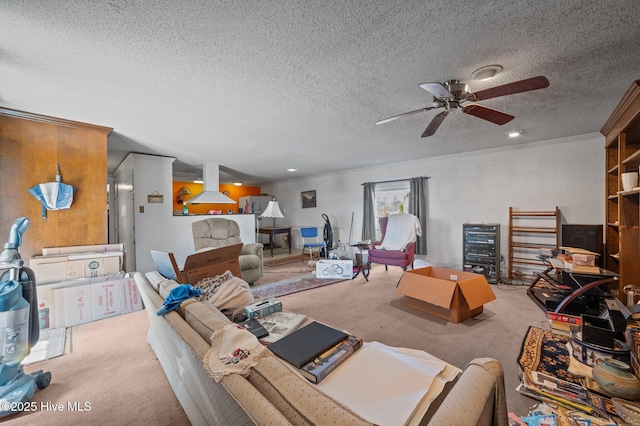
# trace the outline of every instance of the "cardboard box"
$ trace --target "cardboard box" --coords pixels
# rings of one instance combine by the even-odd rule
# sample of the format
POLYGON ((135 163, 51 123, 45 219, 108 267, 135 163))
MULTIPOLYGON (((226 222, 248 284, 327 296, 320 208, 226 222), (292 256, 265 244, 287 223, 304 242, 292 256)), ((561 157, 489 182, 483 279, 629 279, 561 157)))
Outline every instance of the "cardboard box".
POLYGON ((319 260, 316 265, 316 278, 336 278, 351 279, 353 276, 353 260, 319 260))
POLYGON ((29 267, 34 271, 37 285, 55 283, 80 278, 86 278, 102 276, 110 274, 114 274, 122 271, 123 261, 123 252, 106 252, 104 253, 81 253, 62 255, 36 257, 29 259, 29 267))
POLYGON ((194 285, 203 278, 214 277, 222 274, 228 270, 236 277, 242 278, 238 257, 242 248, 243 244, 238 244, 229 246, 211 249, 187 256, 183 270, 178 267, 173 254, 151 250, 151 255, 158 272, 165 277, 169 279, 173 279, 179 283, 186 283, 194 285))
POLYGON ((428 266, 423 268, 405 271, 401 277, 397 287, 397 292, 405 296, 405 306, 422 311, 454 323, 458 323, 482 313, 484 304, 496 299, 495 295, 491 289, 484 275, 437 267, 428 266))
POLYGON ((253 304, 244 307, 244 314, 248 319, 252 319, 261 318, 273 313, 282 311, 282 306, 281 302, 274 299, 270 299, 272 300, 263 301, 253 304))
POLYGON ((101 244, 97 245, 70 246, 62 247, 58 247, 42 248, 42 256, 48 256, 72 254, 87 253, 89 252, 94 253, 117 252, 124 252, 124 244, 101 244))
POLYGON ((108 276, 73 280, 41 286, 37 286, 40 328, 52 328, 67 327, 126 313, 142 310, 142 302, 133 278, 121 275, 113 277, 108 276))

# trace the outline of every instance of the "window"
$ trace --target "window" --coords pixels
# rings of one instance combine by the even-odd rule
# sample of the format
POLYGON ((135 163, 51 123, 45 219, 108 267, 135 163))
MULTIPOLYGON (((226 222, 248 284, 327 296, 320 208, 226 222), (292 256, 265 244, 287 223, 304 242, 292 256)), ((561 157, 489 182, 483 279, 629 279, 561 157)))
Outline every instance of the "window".
POLYGON ((379 218, 390 215, 407 211, 408 205, 408 201, 410 190, 410 184, 409 180, 402 180, 400 181, 377 183, 375 186, 375 212, 376 234, 376 240, 380 240, 381 234, 379 227, 379 218))

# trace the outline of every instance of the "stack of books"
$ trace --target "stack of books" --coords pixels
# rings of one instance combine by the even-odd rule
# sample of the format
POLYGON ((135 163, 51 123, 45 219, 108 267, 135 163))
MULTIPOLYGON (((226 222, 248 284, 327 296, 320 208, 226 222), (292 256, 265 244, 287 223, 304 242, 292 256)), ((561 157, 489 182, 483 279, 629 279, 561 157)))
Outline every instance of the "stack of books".
POLYGON ((315 321, 287 335, 272 343, 268 347, 273 353, 296 368, 298 372, 313 383, 319 383, 363 345, 361 339, 315 321))
POLYGON ((600 268, 595 265, 595 259, 599 254, 584 249, 568 247, 560 247, 565 252, 556 257, 563 262, 563 267, 566 269, 576 273, 584 273, 588 274, 595 273, 595 274, 600 273, 600 268))
POLYGON ((571 330, 571 327, 576 326, 582 326, 582 317, 579 315, 566 314, 564 313, 548 312, 547 315, 549 319, 550 324, 554 332, 560 332, 560 334, 569 335, 571 330))
POLYGON ((591 391, 580 385, 543 373, 534 371, 532 372, 523 372, 522 379, 522 383, 517 387, 517 391, 523 394, 538 400, 560 406, 570 410, 577 410, 589 415, 604 419, 609 420, 611 414, 615 414, 615 412, 609 412, 612 406, 608 398, 591 391))

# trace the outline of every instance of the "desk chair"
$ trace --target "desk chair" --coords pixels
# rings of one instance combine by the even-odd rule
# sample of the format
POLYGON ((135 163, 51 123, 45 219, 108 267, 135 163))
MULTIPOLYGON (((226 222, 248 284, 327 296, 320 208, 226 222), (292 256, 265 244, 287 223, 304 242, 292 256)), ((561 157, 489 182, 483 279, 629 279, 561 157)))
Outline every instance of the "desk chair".
POLYGON ((325 241, 320 241, 319 238, 318 228, 314 227, 304 227, 300 229, 303 245, 302 253, 301 257, 301 261, 304 262, 304 254, 306 249, 308 249, 310 256, 310 260, 313 260, 313 249, 317 248, 319 252, 318 257, 320 257, 321 249, 324 249, 324 252, 327 253, 327 249, 325 241))

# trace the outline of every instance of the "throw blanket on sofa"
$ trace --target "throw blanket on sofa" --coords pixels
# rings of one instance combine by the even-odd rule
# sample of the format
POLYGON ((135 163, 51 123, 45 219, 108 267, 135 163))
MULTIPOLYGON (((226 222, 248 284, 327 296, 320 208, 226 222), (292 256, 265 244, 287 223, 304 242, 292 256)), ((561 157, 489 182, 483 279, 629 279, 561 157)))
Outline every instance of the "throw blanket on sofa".
POLYGON ((204 366, 214 380, 218 383, 225 375, 236 373, 246 377, 249 375, 252 367, 256 366, 261 358, 270 354, 266 349, 253 334, 240 325, 234 324, 229 324, 221 329, 214 332, 212 336, 212 347, 205 355, 203 359, 204 366))
POLYGON ((340 366, 340 374, 331 374, 316 387, 340 401, 358 414, 372 423, 383 426, 396 425, 411 425, 419 423, 431 404, 441 393, 447 382, 455 379, 461 370, 423 351, 405 348, 391 347, 378 342, 366 342, 363 346, 340 366))
POLYGON ((406 213, 399 214, 389 215, 384 239, 378 247, 386 250, 403 250, 407 244, 416 241, 416 236, 421 236, 422 232, 419 220, 416 216, 406 213))
POLYGON ((235 314, 244 307, 254 302, 254 297, 252 294, 248 283, 240 278, 234 277, 232 273, 228 270, 223 274, 209 278, 205 278, 201 280, 196 284, 196 288, 202 289, 203 293, 198 300, 208 302, 221 311, 230 311, 235 314))

